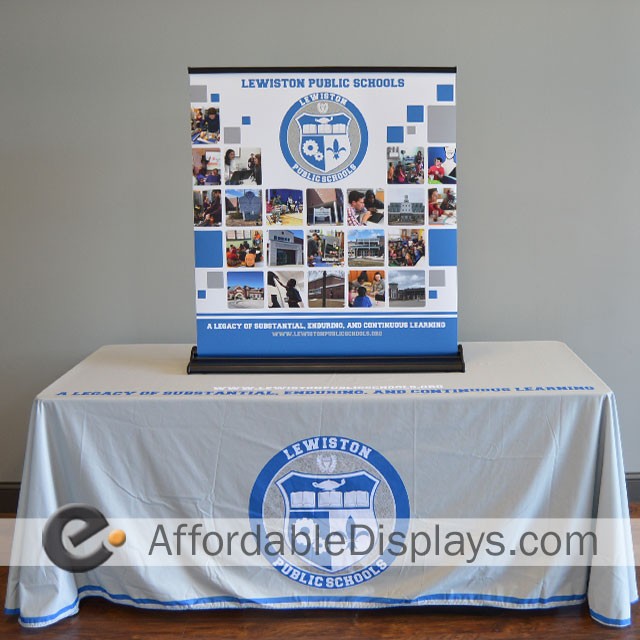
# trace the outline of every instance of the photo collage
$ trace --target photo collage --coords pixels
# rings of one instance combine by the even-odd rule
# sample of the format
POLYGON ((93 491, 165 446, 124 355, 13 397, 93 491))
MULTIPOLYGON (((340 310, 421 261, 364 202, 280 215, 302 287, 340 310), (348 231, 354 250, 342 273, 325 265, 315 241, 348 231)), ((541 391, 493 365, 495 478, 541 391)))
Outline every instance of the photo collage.
POLYGON ((228 309, 389 308, 426 308, 428 304, 428 228, 457 225, 456 194, 456 146, 430 146, 388 145, 380 155, 379 183, 349 186, 296 188, 278 184, 263 184, 262 150, 258 147, 224 143, 219 105, 192 103, 191 120, 194 226, 199 232, 217 228, 223 235, 223 259, 228 309))

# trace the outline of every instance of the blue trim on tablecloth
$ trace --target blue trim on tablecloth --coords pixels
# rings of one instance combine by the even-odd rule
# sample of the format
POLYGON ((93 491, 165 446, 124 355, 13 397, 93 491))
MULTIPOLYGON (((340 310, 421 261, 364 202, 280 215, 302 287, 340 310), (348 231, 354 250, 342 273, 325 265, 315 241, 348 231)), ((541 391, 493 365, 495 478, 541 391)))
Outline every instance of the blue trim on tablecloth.
MULTIPOLYGON (((79 597, 77 597, 73 603, 64 607, 54 614, 46 616, 28 617, 20 617, 20 622, 24 624, 43 626, 48 622, 54 622, 59 617, 68 611, 78 607, 79 601, 79 597)), ((9 610, 5 609, 5 613, 8 615, 13 615, 20 614, 20 609, 13 609, 9 610)))
MULTIPOLYGON (((310 596, 251 599, 228 596, 207 597, 187 600, 164 601, 148 598, 135 598, 126 594, 112 594, 102 587, 89 585, 78 588, 79 597, 73 602, 51 615, 34 617, 20 617, 20 622, 25 625, 45 626, 47 622, 54 621, 68 611, 77 607, 82 594, 90 595, 90 592, 99 592, 116 601, 128 601, 134 604, 164 607, 188 606, 219 603, 252 604, 307 604, 332 602, 345 604, 356 603, 364 603, 385 604, 391 606, 406 606, 417 605, 431 601, 447 601, 451 602, 472 601, 480 603, 506 603, 520 605, 541 605, 555 603, 578 603, 586 600, 586 594, 559 596, 544 598, 520 598, 516 597, 476 594, 452 594, 446 593, 420 596, 413 599, 399 599, 379 597, 310 596)), ((598 621, 604 624, 619 626, 628 626, 632 621, 607 618, 591 611, 591 615, 598 621)), ((4 609, 7 615, 21 614, 19 609, 4 609)))
POLYGON ((609 618, 597 613, 591 609, 589 609, 591 617, 600 623, 605 625, 617 627, 625 627, 631 625, 631 618, 621 619, 609 618))

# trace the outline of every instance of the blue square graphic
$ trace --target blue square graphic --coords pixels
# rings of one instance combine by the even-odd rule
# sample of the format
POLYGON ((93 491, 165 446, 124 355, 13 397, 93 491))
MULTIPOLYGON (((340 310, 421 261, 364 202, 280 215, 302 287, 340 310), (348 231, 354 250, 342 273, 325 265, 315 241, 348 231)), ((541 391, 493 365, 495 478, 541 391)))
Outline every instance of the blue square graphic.
POLYGON ((404 126, 387 126, 387 143, 404 143, 404 126))
POLYGON ((437 102, 449 102, 453 101, 454 97, 454 85, 437 85, 437 102))
POLYGON ((457 229, 449 229, 443 230, 431 229, 429 232, 428 248, 429 254, 429 262, 430 266, 457 266, 457 229))
POLYGON ((420 105, 408 105, 407 108, 407 122, 414 123, 420 123, 424 122, 424 106, 420 105))
POLYGON ((220 102, 220 94, 216 93, 212 93, 210 96, 210 100, 212 103, 216 103, 220 102))
POLYGON ((195 268, 223 267, 223 237, 221 231, 214 231, 194 230, 195 240, 195 268))
POLYGON ((206 290, 199 290, 198 289, 197 294, 198 299, 206 299, 206 290))
POLYGON ((429 293, 429 299, 437 299, 438 297, 438 292, 434 290, 430 290, 429 293))
POLYGON ((242 125, 250 125, 251 123, 251 117, 249 116, 242 116, 242 125))

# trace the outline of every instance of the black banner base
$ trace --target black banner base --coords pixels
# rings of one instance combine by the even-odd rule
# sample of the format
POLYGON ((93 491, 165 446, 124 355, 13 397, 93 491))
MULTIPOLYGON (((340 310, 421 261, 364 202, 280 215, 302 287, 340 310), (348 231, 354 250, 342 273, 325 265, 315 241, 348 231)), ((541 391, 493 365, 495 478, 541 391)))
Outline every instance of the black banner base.
POLYGON ((449 355, 419 356, 383 356, 319 357, 263 357, 259 358, 198 356, 196 346, 192 348, 190 360, 187 369, 187 374, 252 373, 360 373, 393 372, 403 373, 414 372, 465 372, 465 366, 462 345, 459 344, 457 353, 449 355))

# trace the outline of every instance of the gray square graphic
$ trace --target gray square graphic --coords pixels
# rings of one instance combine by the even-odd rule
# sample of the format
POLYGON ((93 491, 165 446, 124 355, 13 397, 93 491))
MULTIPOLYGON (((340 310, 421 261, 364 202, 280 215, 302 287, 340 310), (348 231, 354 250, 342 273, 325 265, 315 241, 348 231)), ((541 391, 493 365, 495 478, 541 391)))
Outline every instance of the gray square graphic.
POLYGON ((429 287, 445 287, 445 270, 429 270, 429 287))
POLYGON ((416 127, 412 125, 410 125, 406 127, 406 134, 409 135, 415 135, 416 133, 416 127))
POLYGON ((221 272, 207 272, 207 289, 219 289, 224 288, 224 274, 221 272))
POLYGON ((241 144, 241 127, 224 127, 224 144, 241 144))
POLYGON ((428 143, 453 143, 456 139, 456 106, 429 106, 427 119, 428 129, 428 143))
POLYGON ((190 85, 190 102, 207 102, 207 85, 190 85))

